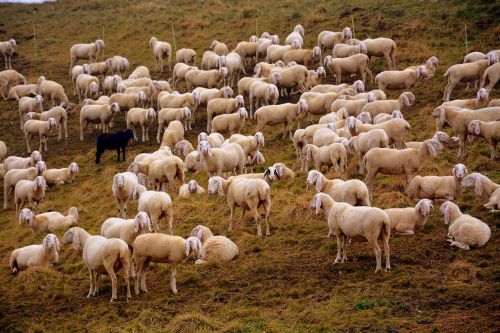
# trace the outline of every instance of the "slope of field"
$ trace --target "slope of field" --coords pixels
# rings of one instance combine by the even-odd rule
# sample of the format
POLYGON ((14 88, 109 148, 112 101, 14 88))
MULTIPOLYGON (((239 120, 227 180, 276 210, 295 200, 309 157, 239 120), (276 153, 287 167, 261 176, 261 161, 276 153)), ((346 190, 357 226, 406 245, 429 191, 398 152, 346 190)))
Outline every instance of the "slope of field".
MULTIPOLYGON (((32 269, 13 276, 8 269, 8 259, 13 248, 41 242, 43 235, 32 233, 28 225, 18 225, 13 204, 0 212, 0 330, 9 332, 112 331, 171 331, 175 332, 212 331, 243 332, 416 331, 498 331, 499 262, 498 217, 481 207, 488 200, 467 190, 457 202, 463 211, 480 218, 491 227, 493 237, 485 247, 466 252, 450 247, 445 240, 447 232, 437 203, 428 224, 413 237, 391 236, 392 272, 374 275, 375 257, 365 242, 349 244, 349 262, 339 265, 333 265, 336 249, 335 240, 328 239, 324 213, 315 216, 309 205, 315 190, 304 188, 306 175, 300 172, 293 181, 272 184, 271 237, 257 239, 255 224, 248 214, 244 224, 227 233, 229 213, 225 198, 203 196, 183 201, 174 196, 175 233, 185 237, 196 224, 204 224, 218 234, 225 234, 238 244, 241 254, 235 261, 225 264, 193 265, 194 257, 179 267, 177 283, 179 294, 172 295, 168 282, 170 271, 167 265, 151 265, 147 275, 148 293, 133 297, 130 303, 125 303, 123 281, 119 279, 119 301, 109 305, 111 287, 108 278, 102 278, 100 295, 87 300, 88 274, 80 256, 68 246, 63 247, 59 263, 52 268, 32 269)), ((450 65, 461 62, 465 53, 464 28, 467 24, 468 51, 498 49, 500 4, 490 1, 339 1, 335 0, 281 1, 198 1, 91 1, 76 0, 44 5, 0 4, 0 41, 15 37, 18 42, 18 54, 11 63, 32 82, 43 75, 64 85, 71 100, 75 102, 68 73, 70 45, 105 37, 105 57, 118 54, 128 57, 132 68, 140 64, 155 68, 148 42, 151 36, 174 43, 171 31, 175 30, 175 48, 192 47, 201 55, 215 37, 233 46, 253 34, 268 31, 278 34, 283 41, 295 24, 302 23, 306 30, 305 47, 315 46, 317 34, 323 30, 339 30, 354 23, 355 37, 359 39, 382 36, 395 39, 397 44, 396 61, 398 68, 424 63, 431 55, 439 56, 439 67, 434 78, 420 83, 413 91, 417 98, 416 106, 403 113, 412 126, 408 140, 423 140, 432 136, 436 127, 430 113, 440 103, 445 82, 442 75, 450 65)), ((79 163, 80 171, 74 184, 49 188, 42 211, 54 210, 65 212, 72 206, 78 206, 81 226, 93 234, 99 233, 101 223, 117 211, 110 187, 113 175, 124 170, 137 153, 157 150, 157 142, 134 143, 127 152, 127 163, 115 163, 115 152, 107 152, 99 166, 94 165, 96 131, 87 130, 84 143, 77 138, 79 111, 79 105, 69 115, 70 139, 58 143, 53 135, 49 141, 49 152, 42 154, 49 167, 65 167, 73 160, 79 163)), ((455 163, 464 163, 471 172, 480 172, 500 183, 500 162, 489 160, 489 145, 480 138, 468 144, 468 158, 458 161, 456 144, 449 144, 440 155, 427 161, 421 171, 422 175, 449 175, 455 163)), ((8 144, 9 154, 26 155, 26 147, 18 122, 17 102, 1 100, 0 105, 0 139, 8 144)), ((379 175, 376 181, 373 205, 383 208, 413 206, 404 191, 404 177, 379 175)), ((280 161, 298 170, 292 143, 281 137, 281 127, 266 130, 266 145, 262 150, 268 165, 280 161)), ((195 129, 186 136, 192 142, 206 126, 203 108, 198 114, 195 129)), ((452 98, 468 98, 476 95, 461 84, 453 93, 452 98)), ((374 58, 372 72, 377 73, 387 68, 384 60, 374 58)), ((206 188, 207 174, 187 174, 206 188)), ((349 177, 363 179, 356 171, 356 161, 349 162, 349 177)), ((249 134, 256 130, 252 120, 243 131, 249 134)), ((136 203, 129 205, 129 216, 136 214, 136 203)), ((120 114, 117 128, 124 128, 124 116, 120 114)), ((387 98, 396 98, 401 91, 390 91, 387 98)), ((494 89, 491 98, 500 98, 500 90, 494 89)), ((154 74, 155 78, 167 79, 167 74, 154 74)), ((296 101, 297 95, 279 102, 296 101)), ((369 82, 368 89, 377 87, 369 82)))

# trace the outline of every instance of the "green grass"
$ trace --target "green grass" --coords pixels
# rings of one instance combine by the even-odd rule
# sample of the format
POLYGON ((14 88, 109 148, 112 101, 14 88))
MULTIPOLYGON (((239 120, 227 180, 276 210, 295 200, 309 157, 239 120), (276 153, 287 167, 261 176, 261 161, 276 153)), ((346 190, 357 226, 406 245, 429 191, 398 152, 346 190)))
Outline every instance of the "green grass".
MULTIPOLYGON (((336 243, 328 238, 324 214, 315 216, 308 206, 314 190, 304 190, 306 174, 298 174, 296 180, 272 185, 271 237, 258 240, 254 223, 248 216, 244 224, 227 233, 229 211, 225 199, 220 197, 200 197, 182 201, 174 197, 175 233, 186 237, 194 226, 201 223, 234 240, 240 248, 240 257, 227 264, 193 266, 193 258, 178 269, 178 295, 173 295, 168 287, 169 269, 167 265, 152 265, 147 274, 149 293, 136 296, 127 305, 121 278, 118 303, 108 304, 111 288, 108 278, 102 279, 100 296, 87 300, 88 275, 81 258, 69 246, 62 249, 60 263, 51 268, 31 269, 13 277, 8 268, 8 259, 13 248, 41 242, 43 235, 33 234, 26 225, 18 225, 14 207, 0 211, 0 268, 0 324, 3 331, 89 331, 254 332, 409 331, 498 331, 499 245, 497 234, 499 219, 482 208, 486 196, 477 197, 469 190, 457 201, 462 210, 481 219, 492 228, 492 237, 485 247, 466 252, 449 247, 445 240, 447 231, 437 207, 425 228, 412 237, 391 236, 392 273, 374 275, 375 257, 365 243, 350 243, 347 264, 333 265, 336 243)), ((356 38, 386 36, 397 41, 396 61, 398 68, 421 63, 434 54, 440 58, 439 67, 434 78, 413 89, 418 101, 413 110, 403 112, 412 127, 408 140, 422 140, 432 136, 435 124, 429 113, 439 104, 445 84, 442 75, 450 65, 461 62, 465 53, 464 27, 467 23, 469 51, 498 49, 500 30, 496 19, 500 13, 500 6, 493 1, 335 1, 221 1, 88 1, 77 0, 45 5, 0 5, 0 41, 13 37, 18 41, 18 55, 12 65, 32 82, 42 75, 62 83, 74 102, 68 71, 68 51, 72 44, 102 38, 104 25, 105 57, 118 54, 128 57, 132 68, 138 65, 154 66, 154 60, 147 46, 151 35, 172 42, 172 24, 175 30, 176 48, 193 47, 201 55, 215 37, 233 46, 256 32, 270 31, 279 35, 282 41, 295 24, 302 23, 306 29, 305 45, 311 47, 316 43, 316 35, 323 30, 340 30, 354 21, 356 38), (33 27, 35 25, 38 57, 34 53, 33 27)), ((126 163, 115 163, 115 152, 107 152, 98 167, 94 163, 96 133, 88 130, 83 144, 77 139, 79 106, 70 115, 70 139, 57 144, 54 136, 49 139, 49 152, 43 155, 49 167, 63 167, 76 160, 81 169, 74 184, 49 189, 41 210, 65 211, 74 204, 80 211, 80 226, 94 234, 99 232, 101 223, 117 211, 111 191, 112 175, 126 168, 126 163)), ((484 173, 499 183, 499 161, 489 161, 489 148, 484 140, 476 139, 468 147, 468 156, 463 162, 456 159, 457 146, 451 143, 438 157, 427 160, 420 174, 449 175, 454 164, 462 162, 472 171, 484 173)), ((0 100, 0 139, 7 143, 10 154, 26 155, 24 140, 18 127, 17 103, 0 100)), ((374 206, 385 208, 414 205, 404 194, 404 177, 378 176, 375 187, 374 206)), ((279 139, 280 127, 266 131, 266 146, 262 150, 268 164, 281 161, 298 170, 291 141, 279 139)), ((138 152, 157 150, 158 145, 152 141, 146 144, 136 142, 127 153, 129 163, 138 152)), ((206 124, 201 111, 194 131, 186 135, 192 143, 206 124)), ((452 98, 472 97, 476 93, 461 86, 453 92, 452 98)), ((385 61, 376 58, 371 69, 376 73, 386 69, 385 61)), ((187 175, 206 187, 207 174, 187 175)), ((356 163, 349 162, 350 177, 362 178, 355 171, 356 163)), ((250 122, 243 133, 253 133, 255 126, 250 122)), ((401 92, 389 91, 388 98, 395 98, 401 92)), ((136 205, 129 206, 129 215, 136 214, 136 205)), ((167 75, 155 73, 155 78, 167 79, 167 75)), ((122 114, 117 128, 125 127, 122 114)), ((491 95, 498 98, 497 88, 491 95)))

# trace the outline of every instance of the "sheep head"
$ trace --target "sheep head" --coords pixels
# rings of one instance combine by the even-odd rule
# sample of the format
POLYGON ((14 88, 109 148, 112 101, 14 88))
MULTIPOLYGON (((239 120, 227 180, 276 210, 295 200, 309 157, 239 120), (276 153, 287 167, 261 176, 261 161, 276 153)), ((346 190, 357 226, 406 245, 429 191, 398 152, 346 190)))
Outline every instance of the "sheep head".
POLYGON ((195 252, 196 254, 200 253, 201 249, 201 244, 200 240, 197 237, 191 236, 186 239, 186 249, 185 253, 186 257, 190 257, 188 256, 192 253, 190 252, 195 252))
POLYGON ((419 201, 415 207, 415 210, 420 213, 423 217, 428 217, 432 212, 433 208, 432 201, 428 199, 423 199, 419 201))
POLYGON ((489 95, 488 91, 484 88, 480 88, 477 93, 477 99, 480 100, 488 100, 489 96, 489 95))
POLYGON ((462 188, 474 186, 475 193, 478 195, 482 195, 483 191, 482 179, 480 178, 485 177, 479 173, 472 173, 463 179, 461 184, 462 188))
POLYGON ((40 190, 45 191, 47 184, 46 186, 46 181, 44 177, 42 176, 37 176, 34 181, 34 191, 37 191, 38 189, 42 189, 40 190))
POLYGON ((298 114, 304 113, 308 111, 308 104, 306 100, 304 99, 299 99, 298 103, 297 104, 298 110, 298 114))
POLYGON ((254 136, 255 142, 256 142, 258 146, 263 146, 265 145, 265 141, 264 136, 262 132, 256 132, 256 134, 254 136))
POLYGON ((320 211, 323 206, 322 201, 322 193, 316 193, 311 202, 311 208, 315 209, 315 213, 316 215, 319 214, 320 211))
POLYGON ((391 117, 394 118, 404 119, 402 112, 399 110, 395 110, 391 113, 391 117))
POLYGON ((198 153, 199 151, 200 155, 207 154, 208 156, 212 156, 212 152, 211 147, 208 141, 200 141, 198 147, 198 153))
POLYGON ((31 159, 33 164, 35 164, 37 162, 42 160, 42 156, 40 152, 36 150, 34 150, 31 155, 31 159))
POLYGON ((39 176, 43 174, 47 169, 46 164, 44 161, 38 161, 36 165, 36 172, 37 176, 39 176))
POLYGON ((197 184, 196 180, 190 180, 188 183, 188 189, 190 193, 196 193, 198 188, 198 182, 197 184))
POLYGON ((371 124, 372 122, 372 118, 370 113, 365 111, 362 111, 357 117, 357 119, 361 121, 364 124, 371 124))
POLYGON ((452 170, 452 175, 459 180, 461 180, 467 175, 468 171, 464 164, 456 164, 452 170))
POLYGON ((224 196, 224 191, 223 187, 222 178, 218 176, 210 177, 210 178, 208 182, 208 192, 209 194, 213 194, 217 193, 221 196, 224 196))
POLYGON ((27 208, 23 208, 20 213, 19 216, 19 224, 21 224, 26 221, 27 221, 30 227, 32 227, 33 214, 31 210, 27 208))
POLYGON ((48 252, 55 248, 57 252, 58 250, 59 252, 59 241, 56 235, 52 234, 48 234, 44 239, 43 242, 43 246, 47 252, 48 252))
POLYGON ((135 233, 139 232, 139 229, 141 229, 143 233, 146 229, 150 232, 152 232, 152 228, 151 221, 149 216, 146 212, 142 211, 140 211, 136 216, 133 223, 134 231, 135 233))
POLYGON ((82 229, 78 227, 72 227, 64 233, 62 240, 62 244, 67 244, 71 243, 74 250, 77 251, 80 249, 80 238, 79 234, 82 229))

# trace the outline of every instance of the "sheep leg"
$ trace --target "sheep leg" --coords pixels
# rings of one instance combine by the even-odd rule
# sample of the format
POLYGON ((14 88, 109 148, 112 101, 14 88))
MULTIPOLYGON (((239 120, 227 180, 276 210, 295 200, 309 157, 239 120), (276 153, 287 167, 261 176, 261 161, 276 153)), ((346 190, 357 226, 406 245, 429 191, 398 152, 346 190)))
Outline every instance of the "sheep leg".
POLYGON ((337 235, 336 237, 337 245, 337 253, 336 258, 334 262, 334 264, 339 263, 341 260, 341 256, 343 241, 341 236, 337 235))
POLYGON ((176 278, 177 268, 175 264, 172 264, 171 271, 171 276, 170 281, 171 289, 174 294, 177 294, 176 282, 176 278))
POLYGON ((470 249, 469 245, 455 240, 447 240, 450 242, 450 246, 455 246, 463 250, 470 250, 470 249))
POLYGON ((490 139, 489 142, 490 143, 491 153, 490 158, 493 160, 497 159, 496 158, 496 148, 497 142, 492 139, 490 139))
POLYGON ((117 299, 117 278, 113 268, 114 264, 114 262, 108 262, 106 261, 102 264, 104 264, 104 268, 105 268, 111 280, 112 286, 112 295, 110 301, 111 302, 112 302, 117 299))
POLYGON ((376 268, 375 273, 381 271, 381 251, 380 247, 377 242, 377 238, 369 240, 369 243, 373 249, 375 253, 376 259, 376 268))
POLYGON ((348 244, 347 240, 347 236, 343 235, 342 238, 342 248, 341 246, 342 258, 341 263, 343 263, 347 261, 347 254, 346 256, 347 250, 347 244, 348 244))
POLYGON ((94 291, 93 284, 93 271, 87 266, 89 274, 90 285, 89 290, 87 297, 87 298, 91 298, 89 297, 93 296, 93 289, 94 291))
POLYGON ((171 210, 169 210, 166 215, 166 219, 168 227, 169 227, 169 231, 170 235, 173 235, 173 214, 171 210))
POLYGON ((45 149, 46 152, 48 150, 47 146, 48 136, 49 135, 43 137, 43 138, 45 149))
MULTIPOLYGON (((389 235, 384 233, 382 237, 382 240, 385 254, 386 258, 385 269, 386 272, 391 269, 390 262, 390 254, 389 239, 389 235)), ((410 230, 408 230, 412 232, 414 231, 410 230)))
POLYGON ((29 133, 25 133, 25 137, 27 145, 28 153, 31 153, 30 140, 31 142, 31 135, 29 133))
POLYGON ((458 157, 463 159, 466 155, 465 150, 465 146, 467 138, 467 136, 465 133, 461 134, 463 133, 459 134, 459 146, 458 157))
POLYGON ((94 271, 93 277, 94 281, 93 296, 97 295, 99 292, 99 288, 98 283, 100 275, 99 273, 94 271))
POLYGON ((250 201, 248 203, 248 207, 252 213, 254 217, 255 222, 257 227, 257 235, 258 237, 262 237, 261 223, 257 205, 254 202, 250 201))
POLYGON ((384 57, 385 57, 388 63, 390 69, 392 69, 396 67, 394 66, 393 68, 393 60, 390 55, 390 53, 384 53, 384 57))
POLYGON ((231 231, 233 226, 234 214, 235 209, 234 205, 230 205, 230 221, 228 229, 228 231, 231 231))

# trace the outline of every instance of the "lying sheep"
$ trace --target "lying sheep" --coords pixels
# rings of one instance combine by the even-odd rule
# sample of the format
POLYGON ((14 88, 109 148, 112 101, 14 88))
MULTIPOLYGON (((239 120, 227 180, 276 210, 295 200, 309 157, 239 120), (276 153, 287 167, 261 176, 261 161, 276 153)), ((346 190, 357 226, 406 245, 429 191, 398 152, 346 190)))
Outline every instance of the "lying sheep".
POLYGON ((208 141, 200 141, 198 147, 199 158, 204 162, 206 171, 208 172, 209 176, 221 176, 223 172, 233 172, 233 174, 239 174, 243 173, 245 164, 245 154, 240 145, 231 143, 219 148, 212 148, 208 141))
POLYGON ((68 184, 72 183, 76 174, 80 171, 76 162, 71 162, 67 168, 53 169, 49 169, 44 172, 43 175, 45 177, 47 185, 62 184, 68 184))
POLYGON ((48 121, 48 119, 53 118, 56 120, 57 126, 59 128, 58 139, 59 142, 62 138, 62 131, 64 128, 65 136, 65 141, 68 137, 67 126, 67 112, 64 108, 59 106, 55 106, 49 110, 40 113, 30 112, 26 114, 25 118, 30 119, 36 119, 41 120, 48 121))
POLYGON ((367 132, 361 133, 357 136, 354 136, 349 139, 348 149, 350 153, 354 154, 357 156, 359 163, 359 173, 364 174, 363 165, 361 162, 364 155, 370 150, 374 148, 389 148, 389 139, 386 133, 383 129, 374 129, 367 132))
POLYGON ((26 97, 28 96, 22 97, 19 101, 19 110, 20 122, 21 130, 23 129, 24 119, 24 115, 30 112, 35 112, 39 113, 43 112, 43 97, 39 95, 38 95, 34 97, 26 97))
POLYGON ((363 54, 355 54, 357 55, 350 56, 346 58, 335 58, 335 59, 331 56, 327 56, 324 60, 324 66, 330 70, 335 76, 337 85, 341 83, 342 74, 356 74, 360 75, 363 83, 367 82, 366 81, 366 74, 370 75, 371 80, 373 81, 373 77, 369 67, 369 59, 367 55, 363 54))
POLYGON ((142 132, 142 142, 149 141, 149 132, 150 128, 156 117, 156 111, 152 108, 147 109, 139 108, 132 108, 127 112, 126 119, 127 128, 132 129, 134 135, 134 139, 139 142, 136 132, 136 127, 140 125, 142 132))
POLYGON ((416 226, 423 228, 432 212, 433 208, 432 202, 428 199, 422 199, 417 203, 415 207, 401 208, 392 208, 384 210, 389 217, 391 228, 393 230, 398 234, 405 235, 414 235, 414 231, 416 226))
POLYGON ((218 132, 228 132, 231 136, 234 132, 239 133, 245 124, 245 119, 248 118, 248 114, 245 108, 243 107, 238 110, 238 113, 228 114, 222 114, 215 117, 212 119, 211 133, 218 132))
POLYGON ((199 185, 196 181, 197 180, 191 180, 186 184, 184 184, 180 187, 179 192, 179 197, 184 198, 186 198, 193 194, 201 194, 205 193, 205 189, 199 185))
POLYGON ((315 185, 316 192, 322 192, 327 194, 335 200, 335 201, 348 203, 354 206, 370 206, 370 202, 368 188, 362 181, 355 179, 345 181, 338 179, 328 180, 319 170, 310 170, 306 182, 306 186, 315 185))
POLYGON ((38 161, 34 167, 30 167, 21 169, 11 169, 5 172, 4 177, 4 209, 7 209, 8 205, 8 202, 12 197, 13 192, 17 183, 21 180, 26 180, 33 181, 37 177, 43 175, 46 170, 46 165, 44 161, 38 161))
POLYGON ((491 150, 490 159, 495 160, 496 158, 496 148, 497 144, 500 140, 500 121, 491 121, 487 122, 479 120, 472 120, 468 126, 468 133, 476 136, 480 136, 485 138, 489 142, 491 150))
POLYGON ((262 237, 261 223, 258 208, 263 205, 265 212, 266 232, 266 236, 270 236, 269 225, 269 216, 271 205, 270 187, 264 180, 258 179, 251 179, 237 178, 226 180, 218 176, 210 177, 208 184, 208 193, 213 194, 217 193, 222 196, 227 196, 227 200, 231 211, 231 216, 228 230, 231 231, 233 224, 235 206, 242 208, 242 213, 240 219, 240 224, 243 224, 244 214, 246 210, 250 210, 253 214, 257 228, 257 233, 258 237, 262 237))
POLYGON ((254 113, 254 117, 257 121, 257 131, 263 131, 266 126, 271 126, 283 124, 283 138, 289 136, 292 140, 292 126, 297 119, 305 115, 307 105, 305 101, 301 99, 297 104, 287 103, 276 105, 262 106, 254 113))
POLYGON ((367 104, 362 108, 362 112, 368 112, 371 114, 372 118, 381 113, 387 113, 389 114, 396 110, 403 110, 404 107, 411 108, 415 103, 415 96, 410 92, 403 92, 397 100, 377 100, 367 104))
POLYGON ((415 70, 410 68, 399 71, 394 70, 390 71, 384 71, 378 74, 375 78, 375 82, 378 83, 379 90, 391 90, 404 89, 408 90, 416 86, 419 81, 423 78, 428 76, 425 66, 420 66, 415 70))
POLYGON ((462 164, 456 164, 452 171, 452 176, 415 176, 410 183, 407 190, 410 199, 430 199, 435 200, 439 199, 448 200, 454 200, 461 194, 462 188, 462 181, 468 172, 467 168, 462 164))
POLYGON ((133 259, 135 261, 137 269, 136 269, 135 292, 137 296, 139 293, 139 282, 143 292, 147 292, 145 277, 146 270, 150 262, 154 262, 169 263, 171 267, 171 272, 170 285, 173 293, 177 295, 176 281, 177 265, 184 262, 189 256, 191 252, 200 253, 201 249, 201 244, 198 238, 194 237, 184 238, 177 236, 156 233, 154 234, 146 234, 138 236, 134 242, 133 251, 134 254, 133 259))
POLYGON ((27 222, 29 226, 33 232, 37 232, 52 233, 63 230, 66 230, 74 225, 78 223, 78 211, 76 207, 72 207, 68 209, 68 213, 66 216, 58 212, 54 211, 34 215, 30 209, 26 208, 22 209, 19 215, 19 224, 27 222))
POLYGON ((161 219, 165 219, 165 225, 168 226, 169 234, 173 235, 173 212, 172 201, 170 197, 167 193, 158 191, 149 191, 143 186, 139 184, 135 186, 132 196, 134 199, 138 199, 138 210, 147 213, 151 220, 155 232, 160 232, 160 227, 159 223, 161 219))
POLYGON ((37 176, 33 181, 29 180, 20 180, 15 184, 14 198, 16 205, 16 215, 18 216, 21 210, 27 202, 31 205, 33 211, 37 212, 40 202, 44 199, 45 195, 46 184, 45 180, 43 176, 37 176))
POLYGON ((9 267, 13 274, 31 267, 42 266, 50 266, 55 263, 58 263, 59 259, 59 241, 56 235, 52 234, 48 234, 44 239, 42 245, 31 245, 15 249, 11 254, 9 262, 9 267))
POLYGON ((496 212, 495 208, 500 211, 500 186, 492 181, 487 177, 479 173, 471 173, 462 180, 462 188, 474 186, 474 190, 477 195, 482 195, 483 191, 490 197, 488 203, 485 204, 484 207, 490 209, 491 212, 496 212))
POLYGON ((75 251, 82 252, 83 260, 89 272, 90 282, 89 292, 87 298, 97 295, 98 289, 98 280, 100 274, 106 274, 110 277, 112 284, 112 294, 110 302, 117 300, 117 280, 115 271, 123 267, 124 277, 127 287, 127 303, 131 297, 129 280, 130 262, 130 252, 127 243, 120 239, 116 238, 107 239, 104 237, 96 235, 91 235, 83 229, 78 227, 72 227, 63 235, 62 244, 71 244, 75 251))
POLYGON ((36 150, 32 152, 30 156, 25 158, 16 156, 11 156, 7 157, 4 161, 4 167, 6 172, 12 169, 23 169, 31 167, 33 167, 40 161, 42 161, 42 156, 40 152, 36 150))
POLYGON ((212 260, 221 261, 229 261, 238 256, 239 252, 238 246, 228 238, 224 236, 214 236, 211 230, 207 227, 199 225, 192 230, 190 235, 198 238, 201 243, 201 250, 196 263, 198 264, 212 260))
POLYGON ((132 197, 133 192, 135 185, 139 184, 138 180, 137 175, 131 172, 125 172, 116 174, 113 178, 112 189, 113 195, 117 203, 118 211, 116 216, 126 219, 128 201, 133 198, 132 197))
POLYGON ((339 172, 342 176, 346 176, 347 166, 347 156, 346 149, 344 145, 340 143, 334 143, 330 145, 322 147, 318 147, 312 144, 308 144, 304 146, 304 150, 302 154, 302 165, 301 170, 308 171, 309 167, 309 161, 312 161, 316 170, 320 170, 323 165, 328 167, 329 169, 333 167, 338 174, 339 172))
POLYGON ((449 225, 447 241, 450 242, 450 246, 456 246, 463 250, 470 250, 470 246, 481 247, 487 243, 491 235, 491 230, 487 224, 467 214, 462 213, 457 205, 449 201, 445 201, 440 207, 440 211, 444 216, 445 225, 449 225))
POLYGON ((109 133, 109 124, 113 119, 116 113, 120 112, 120 108, 118 103, 115 102, 109 105, 100 105, 96 104, 83 106, 80 112, 80 141, 84 141, 84 130, 89 123, 96 124, 101 124, 102 126, 103 133, 109 133))
POLYGON ((23 97, 28 96, 34 96, 38 95, 39 88, 38 84, 24 84, 22 85, 17 85, 10 88, 8 94, 7 98, 10 99, 18 100, 23 97))
POLYGON ((52 129, 57 126, 57 121, 53 118, 49 118, 46 120, 28 120, 24 123, 23 128, 24 133, 26 141, 27 147, 28 152, 31 153, 31 141, 34 135, 38 135, 40 140, 39 149, 41 151, 43 151, 42 143, 46 151, 48 150, 47 145, 48 137, 52 129))
POLYGON ((374 148, 367 152, 362 162, 364 169, 368 171, 365 181, 372 195, 373 182, 376 176, 379 172, 385 174, 391 175, 406 174, 406 184, 408 185, 411 181, 414 173, 418 172, 429 155, 436 156, 442 149, 442 145, 437 140, 429 139, 424 142, 421 148, 417 149, 409 148, 401 150, 386 148, 374 148))
POLYGON ((390 264, 389 243, 391 224, 388 216, 383 210, 374 207, 356 206, 352 206, 346 203, 334 201, 331 197, 323 193, 317 193, 312 200, 312 207, 316 209, 316 214, 323 206, 325 210, 329 230, 328 237, 336 236, 337 240, 337 255, 334 263, 345 262, 347 258, 346 252, 348 240, 361 241, 367 241, 374 251, 376 259, 376 268, 375 273, 381 270, 381 250, 378 244, 378 239, 381 239, 383 244, 386 258, 385 269, 387 271, 391 269, 390 264))

